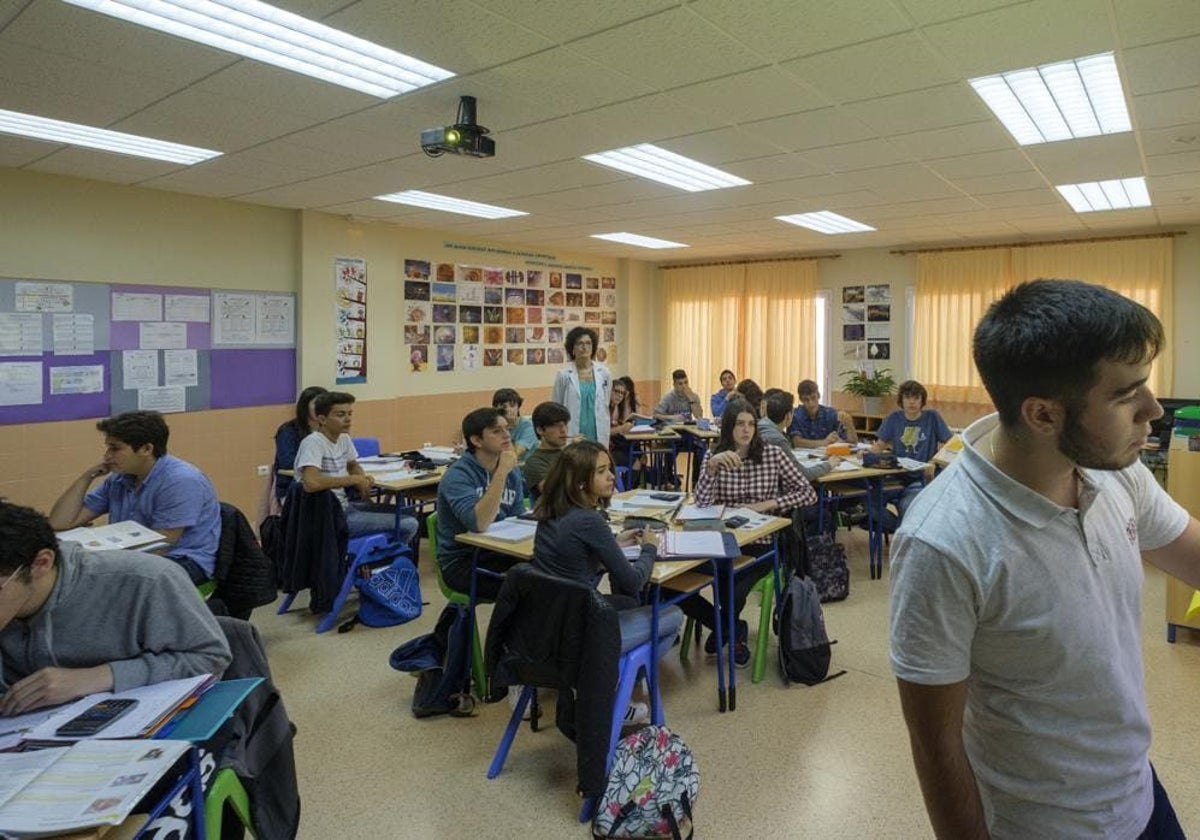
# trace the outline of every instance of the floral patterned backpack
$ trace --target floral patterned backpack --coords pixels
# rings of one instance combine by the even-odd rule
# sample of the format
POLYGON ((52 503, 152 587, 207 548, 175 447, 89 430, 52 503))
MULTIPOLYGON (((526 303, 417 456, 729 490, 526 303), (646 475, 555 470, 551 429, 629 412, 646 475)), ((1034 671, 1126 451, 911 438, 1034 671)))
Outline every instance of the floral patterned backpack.
POLYGON ((599 802, 593 824, 593 837, 598 838, 669 838, 673 840, 689 840, 692 836, 692 811, 699 789, 699 775, 691 750, 681 738, 661 726, 648 726, 623 738, 615 750, 606 790, 599 802))

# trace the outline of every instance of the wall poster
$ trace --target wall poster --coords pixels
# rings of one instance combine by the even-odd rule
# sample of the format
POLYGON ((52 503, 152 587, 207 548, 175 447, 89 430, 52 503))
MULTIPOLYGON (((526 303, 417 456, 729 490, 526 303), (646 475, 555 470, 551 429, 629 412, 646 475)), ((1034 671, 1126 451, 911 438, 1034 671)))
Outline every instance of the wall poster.
POLYGON ((335 258, 337 338, 337 363, 336 384, 358 384, 367 382, 367 269, 365 260, 349 258, 335 258))

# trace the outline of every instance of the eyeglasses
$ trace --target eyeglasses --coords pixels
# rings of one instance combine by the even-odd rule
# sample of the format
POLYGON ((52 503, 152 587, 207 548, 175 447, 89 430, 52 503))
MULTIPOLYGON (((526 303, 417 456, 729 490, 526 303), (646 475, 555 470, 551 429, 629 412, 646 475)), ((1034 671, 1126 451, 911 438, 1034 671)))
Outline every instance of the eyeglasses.
POLYGON ((27 563, 23 563, 12 573, 8 576, 0 586, 0 591, 3 591, 28 564, 27 563))

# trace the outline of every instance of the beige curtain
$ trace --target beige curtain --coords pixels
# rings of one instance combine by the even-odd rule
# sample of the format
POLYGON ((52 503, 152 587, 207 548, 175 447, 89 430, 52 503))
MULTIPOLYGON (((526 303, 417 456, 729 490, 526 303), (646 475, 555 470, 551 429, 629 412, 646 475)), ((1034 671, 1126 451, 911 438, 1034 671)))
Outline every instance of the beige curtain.
POLYGON ((753 378, 764 388, 776 386, 792 390, 800 379, 813 376, 816 357, 815 330, 816 262, 809 260, 663 269, 666 320, 663 381, 665 385, 671 370, 681 367, 688 372, 692 388, 702 397, 707 413, 708 397, 717 390, 719 372, 728 367, 740 378, 753 378))
MULTIPOLYGON (((1087 242, 1026 247, 918 254, 913 337, 914 376, 927 386, 932 399, 942 402, 990 403, 970 357, 973 329, 991 303, 1016 283, 1039 278, 1077 279, 1106 286, 1144 305, 1162 321, 1169 349, 1172 343, 1171 316, 1173 281, 1172 238, 1087 242)), ((1162 353, 1152 369, 1150 385, 1158 394, 1170 394, 1174 382, 1170 351, 1162 353)))

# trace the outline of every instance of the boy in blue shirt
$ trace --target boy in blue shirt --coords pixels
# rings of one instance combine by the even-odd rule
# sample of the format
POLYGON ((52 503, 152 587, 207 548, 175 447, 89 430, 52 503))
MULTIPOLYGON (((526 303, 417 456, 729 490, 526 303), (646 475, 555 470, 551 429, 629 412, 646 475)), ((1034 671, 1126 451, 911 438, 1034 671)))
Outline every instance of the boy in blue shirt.
MULTIPOLYGON (((469 592, 474 548, 457 542, 456 537, 466 532, 483 533, 492 522, 525 512, 525 487, 503 410, 496 408, 479 408, 465 416, 462 423, 463 439, 467 450, 446 472, 439 485, 437 499, 438 562, 446 585, 459 592, 469 592)), ((513 557, 481 550, 477 566, 502 573, 516 561, 513 557)), ((494 600, 503 581, 483 574, 477 578, 476 591, 479 599, 494 600)))
POLYGON ((509 428, 510 437, 520 465, 524 464, 529 455, 537 448, 539 441, 531 419, 520 414, 523 399, 516 389, 505 387, 494 392, 492 400, 493 407, 502 411, 509 428))
MULTIPOLYGON (((883 452, 890 451, 897 456, 930 463, 940 446, 950 440, 953 434, 937 410, 925 408, 928 392, 922 384, 914 380, 909 380, 902 383, 899 388, 897 401, 900 408, 888 415, 880 426, 873 450, 883 452)), ((925 474, 909 474, 907 486, 895 503, 899 514, 897 520, 898 525, 908 507, 925 484, 925 474)))
POLYGON ((216 492, 208 478, 192 464, 167 454, 169 429, 161 414, 151 411, 131 411, 97 422, 97 429, 105 434, 105 453, 102 462, 88 469, 68 487, 52 508, 49 519, 54 530, 66 530, 87 524, 107 513, 111 522, 133 521, 163 534, 169 546, 161 553, 183 567, 194 583, 202 583, 213 576, 220 535, 220 511, 216 492), (107 475, 102 485, 88 493, 93 481, 107 475))
POLYGON ((852 418, 847 412, 821 405, 819 387, 814 380, 803 380, 798 384, 797 389, 800 404, 794 411, 787 432, 794 446, 799 448, 818 449, 843 439, 852 444, 858 441, 852 418))

